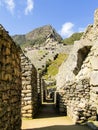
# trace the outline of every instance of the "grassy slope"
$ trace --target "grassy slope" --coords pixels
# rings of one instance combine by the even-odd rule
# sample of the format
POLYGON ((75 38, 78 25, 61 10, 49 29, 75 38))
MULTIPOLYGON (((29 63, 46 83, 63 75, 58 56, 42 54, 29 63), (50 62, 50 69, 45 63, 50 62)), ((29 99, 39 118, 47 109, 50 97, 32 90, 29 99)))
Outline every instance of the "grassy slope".
POLYGON ((58 70, 63 61, 67 58, 67 55, 65 54, 58 54, 57 58, 53 61, 51 63, 47 68, 47 71, 45 75, 44 76, 45 79, 51 78, 55 76, 58 72, 58 70))
POLYGON ((83 32, 79 33, 75 33, 73 34, 68 38, 67 38, 62 41, 64 45, 65 44, 74 44, 74 41, 80 40, 80 39, 83 34, 83 32))

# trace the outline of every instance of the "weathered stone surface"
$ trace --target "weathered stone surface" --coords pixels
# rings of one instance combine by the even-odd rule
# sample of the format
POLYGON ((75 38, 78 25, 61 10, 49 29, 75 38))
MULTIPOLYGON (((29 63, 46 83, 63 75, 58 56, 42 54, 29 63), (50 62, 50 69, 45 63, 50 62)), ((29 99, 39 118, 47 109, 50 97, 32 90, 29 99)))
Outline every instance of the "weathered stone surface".
POLYGON ((94 26, 97 26, 98 24, 98 9, 96 9, 94 15, 94 26))
POLYGON ((20 130, 21 128, 21 88, 22 90, 21 81, 21 64, 20 57, 18 49, 16 45, 8 34, 2 26, 0 24, 0 130, 20 130))
MULTIPOLYGON (((97 70, 98 72, 98 56, 96 57, 92 57, 90 60, 92 67, 93 70, 97 70)), ((97 49, 97 48, 96 47, 96 49, 97 49)), ((97 54, 98 54, 98 53, 97 52, 97 54)))
POLYGON ((90 80, 90 84, 92 85, 96 85, 94 86, 98 85, 98 71, 92 71, 91 73, 90 80))
POLYGON ((38 110, 38 104, 39 104, 38 100, 38 96, 37 83, 37 72, 35 68, 31 63, 29 59, 21 52, 21 58, 22 74, 22 95, 21 93, 22 99, 22 117, 25 117, 30 118, 34 117, 34 116, 38 110))
POLYGON ((63 86, 66 82, 69 82, 74 80, 76 75, 78 74, 81 69, 81 67, 83 63, 83 62, 88 54, 90 50, 90 46, 92 46, 92 43, 90 41, 82 39, 83 40, 75 42, 73 49, 68 58, 67 61, 62 64, 59 69, 59 72, 56 79, 57 79, 57 88, 59 88, 63 86))
POLYGON ((75 123, 81 123, 85 122, 89 120, 95 120, 97 119, 98 111, 98 90, 97 92, 98 84, 98 8, 95 12, 94 25, 89 25, 83 35, 80 41, 76 42, 75 43, 73 49, 68 58, 67 61, 62 64, 59 70, 59 72, 57 76, 57 83, 58 99, 57 101, 58 105, 60 111, 62 107, 63 112, 67 113, 67 115, 71 117, 75 123))

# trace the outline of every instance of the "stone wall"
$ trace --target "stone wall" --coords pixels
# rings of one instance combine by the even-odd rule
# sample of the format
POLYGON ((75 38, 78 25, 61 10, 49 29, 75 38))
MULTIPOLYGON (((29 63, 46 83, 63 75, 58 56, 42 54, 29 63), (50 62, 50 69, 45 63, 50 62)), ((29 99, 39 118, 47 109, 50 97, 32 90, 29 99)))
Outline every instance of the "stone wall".
POLYGON ((83 63, 83 62, 87 56, 90 51, 91 46, 92 48, 93 43, 90 41, 85 39, 81 39, 83 40, 77 41, 75 42, 72 50, 70 54, 69 55, 68 59, 60 66, 59 71, 56 78, 57 88, 58 89, 62 88, 67 82, 74 81, 76 76, 81 69, 81 67, 83 63))
POLYGON ((71 52, 70 53, 68 58, 67 61, 62 64, 59 69, 59 72, 56 79, 57 79, 57 86, 58 88, 62 87, 65 83, 66 82, 70 81, 75 80, 75 76, 78 74, 77 71, 79 72, 80 70, 81 65, 80 67, 76 65, 79 63, 79 59, 80 61, 82 60, 86 60, 85 59, 87 56, 89 52, 91 47, 94 46, 95 42, 98 41, 98 19, 97 21, 98 17, 98 8, 95 12, 94 17, 94 23, 93 25, 89 25, 83 35, 81 39, 79 40, 81 41, 75 41, 74 45, 71 52), (82 50, 82 59, 81 58, 81 54, 80 56, 79 50, 82 50), (84 55, 85 52, 85 57, 84 55))
POLYGON ((98 68, 98 26, 97 28, 98 22, 98 8, 95 12, 94 25, 90 25, 84 33, 80 41, 75 42, 73 49, 68 58, 66 62, 63 63, 59 70, 59 73, 57 77, 57 87, 59 102, 58 101, 59 110, 65 114, 66 114, 72 118, 75 123, 80 123, 85 122, 89 120, 97 120, 98 112, 98 68))
POLYGON ((17 47, 11 38, 2 26, 1 24, 0 27, 0 130, 20 130, 21 128, 21 72, 20 61, 20 57, 18 52, 18 48, 17 47))
POLYGON ((70 83, 71 84, 66 84, 66 86, 62 89, 63 90, 59 92, 59 109, 60 113, 66 114, 67 115, 76 123, 82 123, 89 120, 96 120, 96 109, 95 105, 90 102, 90 90, 91 88, 89 84, 89 80, 87 79, 83 79, 78 82, 70 83))
POLYGON ((91 88, 90 95, 90 100, 91 104, 92 104, 96 107, 97 111, 97 117, 98 115, 98 43, 97 41, 93 47, 92 46, 91 52, 88 58, 90 59, 91 66, 92 70, 90 74, 90 84, 91 88))
POLYGON ((42 101, 41 98, 41 83, 42 73, 41 72, 37 72, 37 84, 38 96, 38 100, 39 104, 38 102, 38 107, 40 107, 42 101))
POLYGON ((21 58, 22 74, 22 117, 29 118, 33 118, 36 113, 38 109, 38 104, 39 104, 38 100, 38 96, 37 83, 37 72, 35 68, 31 63, 29 59, 21 52, 21 58))

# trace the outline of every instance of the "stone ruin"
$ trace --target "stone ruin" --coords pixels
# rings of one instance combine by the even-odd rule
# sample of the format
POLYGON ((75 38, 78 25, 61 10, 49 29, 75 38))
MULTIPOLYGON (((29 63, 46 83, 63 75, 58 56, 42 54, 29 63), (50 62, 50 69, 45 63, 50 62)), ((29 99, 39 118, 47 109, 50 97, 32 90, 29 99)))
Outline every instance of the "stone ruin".
POLYGON ((21 117, 26 118, 33 118, 36 113, 37 112, 40 105, 41 100, 40 97, 40 86, 41 82, 40 78, 41 78, 40 74, 37 74, 37 72, 35 68, 31 63, 29 59, 25 56, 20 48, 20 47, 17 46, 12 39, 8 34, 8 32, 4 29, 2 25, 0 25, 0 130, 20 130, 21 128, 21 117))
POLYGON ((21 87, 21 63, 20 56, 18 51, 18 47, 16 45, 8 34, 8 33, 0 24, 0 130, 20 130, 21 124, 21 87))
POLYGON ((21 52, 20 57, 21 55, 21 60, 22 76, 22 94, 21 92, 22 100, 22 105, 21 107, 22 117, 27 118, 33 118, 36 113, 38 109, 39 104, 40 104, 38 99, 38 95, 37 82, 37 73, 36 69, 31 63, 29 59, 24 55, 22 51, 21 52))
MULTIPOLYGON (((80 41, 76 41, 72 50, 66 62, 63 63, 59 69, 59 72, 56 79, 57 79, 57 105, 59 109, 60 112, 65 114, 71 117, 75 123, 81 123, 86 122, 90 120, 95 121, 93 120, 98 120, 98 64, 98 8, 95 12, 94 20, 94 24, 93 25, 89 25, 87 29, 84 33, 80 41)), ((21 117, 29 118, 33 118, 37 111, 42 99, 40 99, 41 97, 41 85, 43 85, 41 81, 41 74, 38 74, 35 68, 32 64, 30 60, 25 56, 21 50, 14 42, 8 34, 8 33, 0 24, 0 130, 20 130, 21 128, 21 117)))
POLYGON ((86 122, 90 120, 93 120, 91 121, 97 120, 98 114, 98 8, 95 12, 94 19, 94 23, 93 25, 89 25, 83 35, 80 41, 76 41, 74 44, 74 46, 66 62, 63 63, 59 69, 59 72, 56 79, 57 79, 57 92, 58 94, 57 105, 59 108, 60 112, 65 114, 71 117, 75 123, 81 123, 86 122))

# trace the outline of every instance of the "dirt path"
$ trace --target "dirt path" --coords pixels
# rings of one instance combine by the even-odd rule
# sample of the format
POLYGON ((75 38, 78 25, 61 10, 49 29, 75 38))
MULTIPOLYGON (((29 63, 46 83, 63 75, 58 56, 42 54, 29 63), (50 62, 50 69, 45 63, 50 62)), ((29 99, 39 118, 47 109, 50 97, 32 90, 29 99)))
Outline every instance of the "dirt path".
POLYGON ((48 104, 47 105, 43 105, 39 113, 41 113, 37 115, 35 119, 29 120, 25 120, 27 119, 22 120, 22 130, 91 130, 91 129, 85 126, 83 126, 75 125, 68 117, 64 116, 60 116, 57 112, 53 106, 53 103, 52 105, 48 104))

